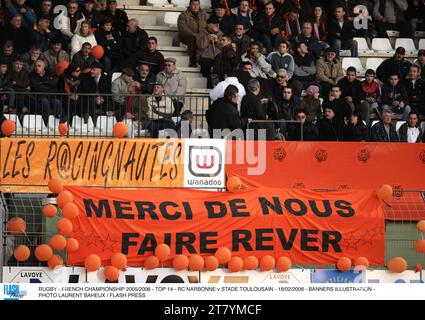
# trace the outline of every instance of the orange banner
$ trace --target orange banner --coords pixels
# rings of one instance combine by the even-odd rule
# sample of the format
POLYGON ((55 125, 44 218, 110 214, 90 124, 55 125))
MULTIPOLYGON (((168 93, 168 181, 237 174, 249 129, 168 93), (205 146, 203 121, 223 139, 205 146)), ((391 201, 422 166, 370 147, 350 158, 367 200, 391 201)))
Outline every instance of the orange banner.
POLYGON ((67 184, 86 186, 113 187, 183 187, 183 149, 184 145, 183 140, 164 140, 142 139, 132 140, 110 139, 62 139, 6 138, 0 140, 0 184, 4 192, 48 192, 47 185, 52 177, 61 178, 67 184))
POLYGON ((121 252, 127 256, 130 266, 142 266, 145 258, 152 255, 157 244, 165 243, 169 245, 172 251, 172 257, 178 254, 200 254, 205 257, 214 254, 217 248, 224 246, 232 250, 233 255, 242 257, 271 255, 276 257, 289 256, 294 264, 335 264, 340 257, 355 258, 361 256, 367 257, 372 265, 384 265, 385 244, 384 215, 379 201, 371 190, 346 190, 330 192, 319 192, 308 190, 284 189, 269 189, 265 188, 231 193, 200 191, 180 189, 146 190, 115 190, 74 187, 65 187, 73 193, 75 202, 80 210, 80 214, 74 221, 74 231, 72 235, 80 241, 80 250, 69 255, 68 260, 69 265, 82 265, 86 256, 93 253, 100 256, 104 264, 108 265, 112 253, 121 252))
POLYGON ((390 184, 396 190, 425 190, 425 144, 391 143, 293 142, 281 142, 253 143, 230 141, 227 148, 226 175, 231 176, 239 176, 246 187, 304 188, 311 189, 360 189, 377 188, 383 184, 390 184))

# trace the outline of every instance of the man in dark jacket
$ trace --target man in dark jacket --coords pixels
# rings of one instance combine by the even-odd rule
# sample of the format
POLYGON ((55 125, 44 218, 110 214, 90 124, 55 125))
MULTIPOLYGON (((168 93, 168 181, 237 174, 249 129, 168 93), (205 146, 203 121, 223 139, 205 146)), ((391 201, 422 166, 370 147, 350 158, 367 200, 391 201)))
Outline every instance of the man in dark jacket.
POLYGON ((382 89, 382 93, 381 97, 382 101, 382 110, 388 110, 395 113, 404 115, 402 117, 404 121, 407 121, 411 108, 408 103, 409 103, 406 88, 400 83, 400 79, 398 74, 392 74, 389 78, 389 83, 385 83, 382 89))
POLYGON ((301 96, 302 90, 307 88, 311 84, 315 82, 316 70, 316 66, 314 56, 310 53, 306 44, 304 43, 298 43, 295 48, 294 61, 295 65, 294 69, 294 73, 291 80, 291 83, 294 89, 294 95, 301 96))
POLYGON ((383 110, 382 115, 382 121, 379 122, 372 126, 371 131, 371 142, 399 142, 399 138, 396 129, 392 123, 392 112, 387 110, 383 110))
POLYGON ((343 141, 343 127, 337 118, 333 106, 329 105, 324 107, 324 117, 317 122, 317 126, 319 133, 318 141, 343 141))
POLYGON ((406 89, 410 106, 412 110, 420 114, 425 115, 425 81, 421 77, 421 68, 417 65, 411 65, 409 72, 408 78, 402 80, 401 84, 402 83, 406 89))
POLYGON ((91 44, 87 42, 82 45, 82 49, 74 55, 72 59, 72 63, 73 63, 80 67, 83 72, 87 69, 91 68, 91 65, 97 60, 92 56, 91 51, 91 44))
POLYGON ((36 25, 34 26, 33 31, 33 42, 36 46, 40 48, 42 52, 47 51, 50 47, 50 43, 52 39, 54 36, 54 32, 53 32, 49 29, 50 21, 50 17, 48 16, 42 15, 38 17, 38 21, 36 25))
POLYGON ((104 11, 104 16, 107 17, 111 18, 113 21, 113 29, 122 33, 126 30, 128 21, 127 13, 121 9, 117 9, 117 1, 115 0, 107 0, 107 10, 104 11))
POLYGON ((155 75, 151 72, 150 73, 150 68, 149 64, 143 63, 142 63, 137 67, 137 71, 135 77, 135 81, 137 81, 140 85, 140 94, 151 94, 152 92, 152 82, 153 84, 156 80, 155 79, 155 75))
POLYGON ((335 119, 339 126, 338 131, 339 137, 342 138, 342 129, 344 124, 349 121, 353 111, 350 106, 345 99, 342 98, 342 92, 338 85, 332 87, 329 98, 323 102, 323 108, 330 107, 335 114, 335 119))
MULTIPOLYGON (((237 87, 233 85, 229 85, 226 89, 223 98, 220 98, 214 102, 206 112, 206 120, 207 120, 210 137, 218 138, 222 138, 234 130, 244 128, 246 125, 246 121, 240 117, 237 108, 239 96, 237 87)), ((239 133, 243 137, 243 133, 241 130, 239 133)))
POLYGON ((13 68, 10 72, 10 78, 13 90, 18 93, 14 96, 16 96, 16 101, 15 105, 17 109, 17 114, 21 116, 23 114, 24 108, 28 108, 28 103, 26 103, 28 100, 24 94, 30 90, 30 86, 29 73, 23 68, 24 64, 23 60, 18 56, 13 63, 13 68))
POLYGON ((305 43, 308 47, 310 52, 312 53, 316 60, 320 58, 322 52, 322 48, 317 38, 313 36, 313 27, 311 22, 304 22, 302 28, 302 33, 298 35, 297 35, 295 39, 296 43, 305 43))
POLYGON ((260 15, 255 19, 254 28, 257 37, 269 54, 275 48, 277 48, 282 39, 282 35, 281 34, 284 29, 284 24, 282 19, 276 12, 274 4, 272 2, 268 2, 265 7, 265 13, 262 15, 260 15))
POLYGON ((149 37, 148 40, 147 48, 138 52, 134 56, 130 57, 128 64, 130 66, 134 69, 137 64, 144 63, 149 64, 151 72, 155 75, 164 69, 164 57, 162 53, 157 49, 157 38, 153 37, 149 37))
POLYGON ((358 57, 358 43, 354 39, 355 31, 353 23, 346 17, 346 13, 345 8, 341 5, 337 5, 334 12, 336 17, 329 23, 329 27, 328 42, 333 46, 337 53, 337 58, 339 58, 340 50, 351 50, 351 57, 358 57))
POLYGON ((219 27, 221 31, 222 31, 224 35, 229 36, 233 33, 235 26, 236 20, 236 16, 232 13, 229 15, 226 14, 226 8, 225 4, 221 3, 218 3, 215 7, 214 12, 214 16, 218 18, 219 23, 219 27))
POLYGON ((7 62, 1 61, 0 62, 0 108, 2 112, 4 107, 5 103, 8 107, 10 113, 14 108, 15 101, 15 97, 14 93, 3 94, 3 92, 13 92, 13 90, 9 71, 7 62))
POLYGON ((2 46, 7 40, 13 41, 15 53, 16 52, 20 54, 28 52, 33 42, 32 34, 30 29, 22 25, 22 15, 18 14, 12 18, 10 23, 4 29, 0 31, 0 37, 2 46))
POLYGON ((106 73, 111 74, 116 71, 121 69, 123 56, 121 50, 121 37, 119 32, 115 30, 112 30, 112 20, 107 17, 102 22, 100 28, 96 30, 95 34, 96 40, 98 45, 100 45, 104 48, 105 52, 103 59, 106 73))
POLYGON ((214 58, 213 73, 218 74, 218 82, 224 80, 226 75, 227 75, 233 71, 232 63, 232 59, 236 58, 236 53, 233 49, 231 40, 229 36, 223 36, 221 40, 222 48, 220 53, 214 58))
POLYGON ((376 73, 378 79, 385 83, 388 82, 389 76, 392 74, 399 74, 400 78, 403 79, 408 75, 411 64, 408 60, 405 60, 405 49, 402 47, 397 47, 395 54, 392 58, 387 59, 381 63, 381 65, 377 68, 376 73))
POLYGON ((104 18, 104 16, 102 12, 94 9, 95 4, 95 0, 84 0, 84 6, 82 10, 82 12, 85 18, 85 20, 90 22, 91 29, 95 29, 99 27, 104 18))
POLYGON ((415 112, 411 112, 409 115, 408 121, 401 126, 399 130, 399 134, 400 142, 417 143, 418 143, 422 142, 424 133, 422 129, 419 124, 418 114, 415 112))
POLYGON ((138 25, 138 19, 130 19, 127 24, 127 30, 122 33, 122 41, 123 47, 122 49, 125 59, 129 59, 133 55, 140 51, 144 50, 146 48, 148 40, 148 34, 142 29, 138 25))
POLYGON ((236 56, 240 59, 243 54, 248 51, 250 42, 251 42, 251 38, 247 35, 246 34, 245 25, 241 22, 237 22, 233 33, 232 36, 232 40, 236 45, 236 56))
MULTIPOLYGON (((404 0, 375 0, 374 3, 373 14, 376 27, 378 31, 378 36, 384 38, 388 37, 387 36, 386 30, 396 30, 400 31, 400 38, 407 38, 412 36, 411 27, 411 22, 407 18, 408 1, 404 0)), ((415 1, 420 3, 422 1, 415 1)))
POLYGON ((364 122, 360 119, 361 114, 359 113, 353 113, 350 118, 350 121, 344 126, 343 133, 344 141, 351 141, 355 142, 368 141, 369 139, 369 134, 368 129, 364 122))
POLYGON ((289 141, 317 141, 319 133, 316 125, 309 121, 306 121, 306 114, 304 110, 300 109, 296 110, 296 115, 295 119, 299 122, 297 123, 289 123, 287 131, 287 136, 289 141), (302 135, 301 132, 301 127, 302 129, 302 135))

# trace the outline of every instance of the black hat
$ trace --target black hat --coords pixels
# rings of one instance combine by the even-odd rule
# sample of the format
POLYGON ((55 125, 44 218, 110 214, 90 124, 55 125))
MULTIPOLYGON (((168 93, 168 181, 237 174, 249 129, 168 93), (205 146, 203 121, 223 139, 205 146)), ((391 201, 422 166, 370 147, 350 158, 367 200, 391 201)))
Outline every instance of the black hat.
POLYGON ((84 0, 84 3, 93 3, 96 1, 92 0, 84 0))
POLYGON ((332 47, 328 47, 325 51, 325 53, 327 53, 331 52, 336 53, 336 50, 332 47))
POLYGON ((335 106, 332 104, 326 104, 323 108, 324 112, 326 109, 329 109, 333 111, 335 114, 335 106))
POLYGON ((50 44, 53 44, 62 43, 62 41, 60 37, 56 36, 52 38, 50 42, 50 44))
POLYGON ((37 21, 41 20, 42 19, 49 20, 49 21, 51 20, 51 16, 47 14, 41 14, 38 16, 38 20, 37 21))
POLYGON ((403 47, 398 47, 396 50, 396 54, 401 54, 405 55, 405 48, 403 47))
POLYGON ((215 9, 221 8, 226 9, 226 8, 225 4, 221 3, 219 3, 215 5, 214 8, 215 9))
POLYGON ((421 56, 425 56, 425 49, 422 49, 418 51, 418 57, 421 56))
POLYGON ((212 16, 207 20, 207 24, 219 24, 219 21, 217 17, 213 16, 212 16))
POLYGON ((103 69, 103 65, 99 62, 96 61, 92 63, 90 67, 93 69, 94 68, 98 68, 103 69))

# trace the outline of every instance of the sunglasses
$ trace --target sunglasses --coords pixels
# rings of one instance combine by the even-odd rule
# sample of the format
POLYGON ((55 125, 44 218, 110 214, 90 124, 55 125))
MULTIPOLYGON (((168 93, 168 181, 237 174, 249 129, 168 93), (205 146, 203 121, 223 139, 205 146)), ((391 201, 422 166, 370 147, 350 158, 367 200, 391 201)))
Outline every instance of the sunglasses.
POLYGON ((287 77, 280 75, 279 75, 278 78, 282 78, 283 79, 287 77))

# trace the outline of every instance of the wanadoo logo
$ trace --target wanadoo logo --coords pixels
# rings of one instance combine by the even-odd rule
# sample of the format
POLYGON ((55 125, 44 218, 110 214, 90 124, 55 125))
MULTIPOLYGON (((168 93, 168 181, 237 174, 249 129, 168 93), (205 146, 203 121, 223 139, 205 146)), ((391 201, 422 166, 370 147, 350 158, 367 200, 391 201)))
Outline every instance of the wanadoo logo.
POLYGON ((196 177, 214 177, 218 176, 221 171, 222 165, 223 156, 221 152, 217 147, 211 146, 189 146, 189 170, 192 175, 196 177))

